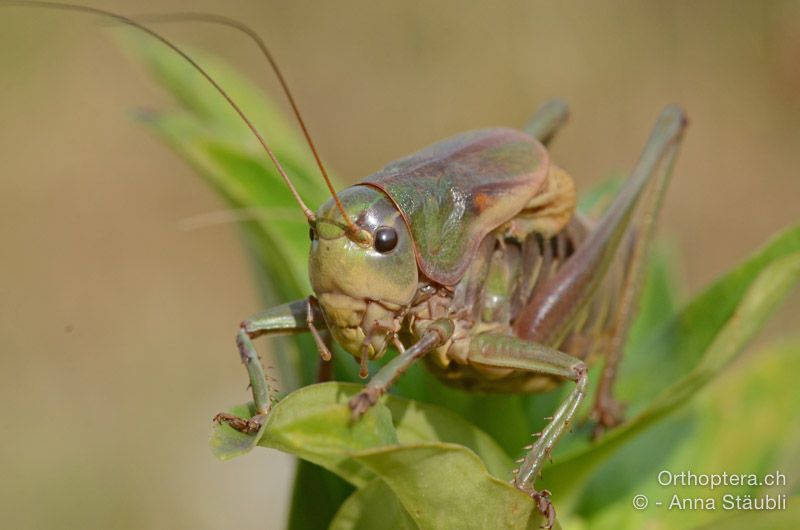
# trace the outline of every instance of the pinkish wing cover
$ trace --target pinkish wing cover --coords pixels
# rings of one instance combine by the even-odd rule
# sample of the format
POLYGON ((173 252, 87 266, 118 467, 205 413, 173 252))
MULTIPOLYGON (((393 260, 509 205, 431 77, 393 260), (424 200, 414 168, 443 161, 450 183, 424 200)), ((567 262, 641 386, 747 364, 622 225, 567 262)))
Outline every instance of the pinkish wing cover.
POLYGON ((448 139, 391 164, 361 181, 383 191, 395 202, 408 224, 414 238, 419 267, 424 274, 440 284, 451 286, 459 281, 469 266, 480 243, 487 234, 516 215, 541 187, 547 175, 548 156, 544 147, 535 139, 519 131, 505 128, 494 128, 468 132, 448 139))

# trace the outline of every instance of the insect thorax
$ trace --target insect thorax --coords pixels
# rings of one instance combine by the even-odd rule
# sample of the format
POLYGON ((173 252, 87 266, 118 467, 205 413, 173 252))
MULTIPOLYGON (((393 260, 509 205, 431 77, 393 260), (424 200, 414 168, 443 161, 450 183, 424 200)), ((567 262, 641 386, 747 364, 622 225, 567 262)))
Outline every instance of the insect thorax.
MULTIPOLYGON (((468 358, 471 338, 485 332, 512 334, 515 320, 527 303, 544 284, 570 257, 585 238, 588 230, 586 222, 575 216, 575 189, 570 176, 560 168, 552 165, 547 180, 540 191, 520 213, 485 238, 464 277, 452 289, 429 284, 421 288, 407 315, 407 328, 414 339, 421 337, 428 324, 439 318, 450 318, 456 323, 456 330, 451 341, 428 356, 427 361, 433 372, 444 381, 457 386, 480 390, 510 392, 535 392, 549 389, 556 381, 551 377, 503 368, 491 368, 470 363, 468 358)), ((598 308, 586 308, 576 323, 576 332, 593 324, 590 313, 598 308)), ((568 336, 562 343, 574 339, 568 336)), ((548 344, 555 347, 563 344, 548 344)))

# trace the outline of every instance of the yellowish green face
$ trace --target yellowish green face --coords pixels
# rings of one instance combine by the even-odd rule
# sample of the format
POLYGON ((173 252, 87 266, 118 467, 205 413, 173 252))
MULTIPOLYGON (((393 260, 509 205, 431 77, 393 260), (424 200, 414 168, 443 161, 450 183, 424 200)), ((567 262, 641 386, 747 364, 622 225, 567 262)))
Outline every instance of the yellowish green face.
POLYGON ((345 189, 339 196, 350 219, 360 228, 370 233, 371 241, 368 245, 353 240, 348 234, 344 220, 333 200, 328 201, 318 210, 316 224, 311 230, 311 249, 309 255, 309 269, 310 281, 334 338, 347 350, 359 357, 365 352, 371 358, 381 356, 391 338, 395 335, 403 309, 409 305, 417 291, 418 269, 412 240, 405 222, 397 208, 383 192, 369 186, 358 185, 345 189))

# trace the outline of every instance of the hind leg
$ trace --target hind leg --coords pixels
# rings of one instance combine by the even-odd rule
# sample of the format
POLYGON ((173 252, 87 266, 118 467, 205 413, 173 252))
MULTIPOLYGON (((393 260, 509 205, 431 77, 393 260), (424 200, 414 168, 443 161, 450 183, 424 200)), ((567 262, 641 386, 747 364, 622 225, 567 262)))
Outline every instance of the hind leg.
POLYGON ((556 98, 547 101, 539 107, 524 127, 523 131, 537 139, 545 145, 548 145, 558 131, 569 120, 569 108, 565 101, 556 98))
POLYGON ((607 277, 612 263, 620 258, 620 247, 625 248, 625 272, 607 332, 611 339, 595 408, 595 415, 599 421, 598 433, 619 420, 620 411, 611 394, 620 359, 622 349, 635 309, 636 296, 640 290, 648 242, 652 237, 652 229, 655 215, 661 203, 686 123, 684 112, 679 107, 667 107, 661 114, 641 155, 629 178, 613 202, 592 231, 567 261, 527 303, 514 325, 515 335, 540 344, 559 344, 575 328, 577 315, 600 294, 597 289, 607 277))
POLYGON ((673 146, 667 160, 655 174, 643 195, 641 203, 624 236, 622 262, 623 272, 621 285, 608 331, 608 342, 603 370, 599 380, 592 411, 592 417, 596 422, 593 436, 598 437, 607 429, 618 425, 623 419, 624 405, 613 396, 613 389, 630 329, 635 316, 647 270, 649 248, 654 234, 655 221, 660 210, 669 180, 672 163, 679 145, 677 141, 673 146))

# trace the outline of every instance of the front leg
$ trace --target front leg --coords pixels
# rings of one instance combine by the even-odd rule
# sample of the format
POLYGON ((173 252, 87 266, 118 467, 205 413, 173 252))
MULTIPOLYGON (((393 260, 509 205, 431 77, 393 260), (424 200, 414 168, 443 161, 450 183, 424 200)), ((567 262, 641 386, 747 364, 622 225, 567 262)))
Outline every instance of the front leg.
POLYGON ((446 319, 440 319, 433 322, 426 330, 421 339, 408 349, 402 352, 377 372, 369 382, 364 390, 350 400, 351 415, 353 422, 363 415, 385 393, 394 381, 412 365, 415 361, 431 351, 446 343, 452 335, 455 327, 453 321, 446 319))
MULTIPOLYGON (((271 408, 274 398, 274 391, 260 361, 252 340, 262 335, 271 334, 297 333, 307 331, 315 324, 324 325, 323 319, 317 308, 316 300, 311 297, 272 308, 242 321, 236 337, 236 341, 241 360, 247 371, 256 414, 248 419, 221 412, 215 416, 214 421, 227 423, 234 429, 247 434, 253 434, 259 431, 271 408)), ((326 353, 321 352, 324 358, 326 353)))
POLYGON ((535 490, 535 481, 540 474, 542 466, 551 453, 554 445, 570 424, 586 392, 587 378, 587 369, 583 361, 553 348, 512 336, 486 333, 475 337, 471 340, 469 351, 469 361, 474 364, 496 367, 514 368, 542 374, 549 374, 574 381, 577 385, 567 398, 556 411, 550 422, 542 431, 534 444, 527 447, 529 451, 514 471, 513 484, 519 489, 531 496, 537 503, 539 509, 548 519, 548 528, 552 527, 555 517, 555 512, 549 499, 549 492, 535 490))

